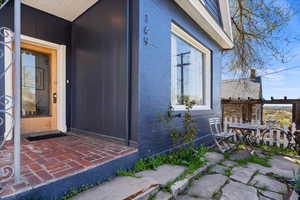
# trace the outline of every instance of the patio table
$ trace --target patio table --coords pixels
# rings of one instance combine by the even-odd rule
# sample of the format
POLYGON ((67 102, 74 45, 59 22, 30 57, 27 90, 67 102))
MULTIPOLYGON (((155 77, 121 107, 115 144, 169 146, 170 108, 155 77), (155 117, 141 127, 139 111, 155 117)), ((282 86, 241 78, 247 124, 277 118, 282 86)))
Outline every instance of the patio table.
POLYGON ((248 124, 229 124, 228 129, 230 129, 235 132, 237 137, 238 137, 238 141, 236 146, 237 146, 243 143, 244 144, 246 145, 246 149, 251 153, 253 153, 254 152, 252 144, 256 141, 256 136, 253 136, 252 133, 253 131, 257 132, 259 130, 264 130, 268 127, 262 125, 248 124), (254 139, 255 141, 253 141, 254 139), (251 149, 248 149, 249 148, 251 149))

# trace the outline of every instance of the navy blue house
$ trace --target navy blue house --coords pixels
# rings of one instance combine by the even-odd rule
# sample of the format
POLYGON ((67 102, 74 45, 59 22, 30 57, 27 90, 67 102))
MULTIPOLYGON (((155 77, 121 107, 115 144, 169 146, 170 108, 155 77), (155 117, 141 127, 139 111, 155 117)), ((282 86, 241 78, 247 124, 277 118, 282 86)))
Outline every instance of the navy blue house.
MULTIPOLYGON (((57 65, 57 88, 54 92, 52 83, 44 85, 45 73, 53 73, 40 67, 35 71, 38 81, 34 83, 36 93, 42 97, 39 102, 29 102, 31 91, 22 91, 22 114, 24 121, 22 129, 23 134, 46 132, 57 130, 61 132, 75 132, 81 134, 97 135, 106 138, 137 147, 138 151, 138 157, 145 157, 170 150, 173 146, 167 128, 160 118, 166 115, 171 104, 175 113, 184 113, 183 98, 188 96, 197 103, 192 112, 198 121, 199 129, 197 141, 201 143, 207 143, 211 141, 207 118, 220 115, 220 100, 221 66, 223 51, 233 48, 230 14, 228 0, 46 0, 22 0, 22 41, 24 45, 43 46, 50 46, 56 49, 57 65), (43 122, 29 123, 49 113, 49 99, 56 104, 56 121, 48 119, 48 126, 43 126, 43 122)), ((12 0, 0 11, 0 27, 4 26, 13 29, 14 14, 12 0)), ((31 70, 25 66, 30 64, 30 56, 23 59, 24 72, 21 77, 28 80, 26 84, 31 85, 31 70)), ((40 66, 48 62, 42 55, 34 55, 39 58, 40 66)), ((26 55, 32 55, 32 52, 25 52, 26 55)), ((179 118, 177 126, 181 124, 179 118)), ((6 62, 2 59, 0 63, 6 62)))

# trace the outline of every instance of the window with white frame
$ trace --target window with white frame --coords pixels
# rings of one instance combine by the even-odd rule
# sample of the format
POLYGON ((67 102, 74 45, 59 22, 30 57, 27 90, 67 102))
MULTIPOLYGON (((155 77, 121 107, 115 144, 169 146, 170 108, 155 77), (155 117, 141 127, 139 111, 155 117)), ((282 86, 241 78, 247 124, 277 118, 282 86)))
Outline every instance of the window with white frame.
POLYGON ((185 110, 184 101, 186 98, 195 101, 196 105, 194 107, 195 110, 207 110, 211 109, 211 53, 209 49, 204 46, 174 23, 172 23, 171 34, 171 102, 173 107, 177 110, 185 110))

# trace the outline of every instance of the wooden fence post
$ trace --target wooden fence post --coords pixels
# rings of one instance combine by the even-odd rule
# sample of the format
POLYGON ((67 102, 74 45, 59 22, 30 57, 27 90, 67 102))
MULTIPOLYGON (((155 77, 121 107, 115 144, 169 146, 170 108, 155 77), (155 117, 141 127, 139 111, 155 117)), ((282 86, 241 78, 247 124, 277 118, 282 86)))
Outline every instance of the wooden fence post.
POLYGON ((226 116, 224 119, 224 131, 227 132, 228 128, 228 118, 226 116))
POLYGON ((292 126, 291 132, 294 134, 295 133, 297 129, 296 128, 296 122, 295 124, 293 121, 292 126))

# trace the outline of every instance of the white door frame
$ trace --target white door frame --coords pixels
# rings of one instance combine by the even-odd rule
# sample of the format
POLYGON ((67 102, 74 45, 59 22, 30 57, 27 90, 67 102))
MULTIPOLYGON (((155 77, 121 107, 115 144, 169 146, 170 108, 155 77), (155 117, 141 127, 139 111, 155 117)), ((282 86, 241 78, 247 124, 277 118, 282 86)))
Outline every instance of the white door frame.
MULTIPOLYGON (((66 46, 53 43, 24 35, 21 35, 21 41, 40 46, 57 50, 57 129, 60 131, 65 132, 67 131, 66 120, 66 46)), ((5 77, 5 95, 9 96, 13 96, 13 76, 12 69, 9 69, 5 77)), ((5 57, 4 62, 6 67, 11 61, 12 55, 8 48, 5 52, 5 57)), ((6 127, 11 127, 11 120, 5 120, 6 127)))

